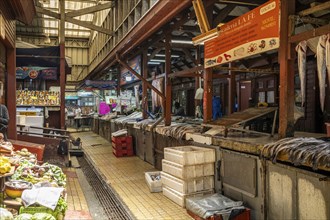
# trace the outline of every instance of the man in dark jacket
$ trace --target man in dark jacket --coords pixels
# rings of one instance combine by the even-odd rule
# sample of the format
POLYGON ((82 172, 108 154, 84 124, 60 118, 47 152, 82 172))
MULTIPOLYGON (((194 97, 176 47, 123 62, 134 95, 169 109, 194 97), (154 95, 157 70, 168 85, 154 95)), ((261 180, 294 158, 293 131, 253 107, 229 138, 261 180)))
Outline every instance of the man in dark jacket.
POLYGON ((4 136, 4 140, 7 141, 7 129, 9 120, 9 116, 7 107, 5 105, 1 104, 0 105, 0 131, 4 136))

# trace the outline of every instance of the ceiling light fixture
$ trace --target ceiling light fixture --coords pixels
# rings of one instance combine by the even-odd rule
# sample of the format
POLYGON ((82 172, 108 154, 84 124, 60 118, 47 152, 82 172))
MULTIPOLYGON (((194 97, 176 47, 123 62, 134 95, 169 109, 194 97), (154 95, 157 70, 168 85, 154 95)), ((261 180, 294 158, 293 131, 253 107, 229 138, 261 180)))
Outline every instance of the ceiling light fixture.
POLYGON ((159 62, 150 62, 149 60, 148 64, 153 65, 159 65, 161 63, 159 62))
POLYGON ((160 62, 165 63, 165 60, 157 59, 152 59, 149 61, 154 62, 160 62))
POLYGON ((171 43, 186 44, 193 44, 193 42, 188 40, 171 40, 171 43))

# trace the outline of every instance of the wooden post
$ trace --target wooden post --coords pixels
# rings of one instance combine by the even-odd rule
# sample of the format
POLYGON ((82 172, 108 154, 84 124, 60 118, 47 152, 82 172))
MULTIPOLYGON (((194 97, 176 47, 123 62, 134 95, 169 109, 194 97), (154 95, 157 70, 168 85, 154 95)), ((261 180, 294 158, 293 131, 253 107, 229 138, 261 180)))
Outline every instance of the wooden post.
POLYGON ((117 67, 117 74, 118 72, 117 77, 117 85, 116 92, 118 98, 120 96, 120 92, 121 88, 120 89, 121 75, 121 69, 119 64, 117 67))
MULTIPOLYGON (((229 70, 229 74, 230 78, 228 78, 229 84, 229 91, 228 108, 228 114, 232 114, 234 111, 235 100, 236 90, 236 86, 235 73, 231 70, 229 70)), ((229 68, 233 67, 232 66, 232 63, 229 63, 229 68)))
MULTIPOLYGON (((148 103, 147 90, 147 86, 145 82, 143 80, 142 82, 142 109, 143 119, 146 119, 148 117, 146 112, 148 109, 148 103)), ((143 76, 146 80, 148 77, 148 68, 147 64, 148 62, 147 49, 143 51, 142 64, 142 70, 143 76)))
POLYGON ((7 78, 6 105, 8 110, 9 116, 9 123, 7 131, 8 137, 9 139, 13 139, 16 140, 17 138, 16 117, 16 68, 16 49, 14 44, 13 48, 11 47, 7 47, 7 78))
MULTIPOLYGON (((196 66, 200 65, 201 64, 201 60, 200 47, 198 44, 196 47, 196 55, 195 53, 196 58, 195 62, 196 66)), ((201 77, 195 77, 195 94, 197 90, 201 85, 200 78, 201 77)), ((200 105, 200 100, 195 100, 195 110, 197 106, 200 105)))
POLYGON ((203 122, 206 123, 211 121, 212 119, 212 79, 212 68, 208 68, 204 70, 204 85, 203 110, 203 116, 204 114, 203 122))
POLYGON ((60 104, 60 125, 61 129, 65 129, 65 84, 66 80, 65 65, 65 0, 61 0, 59 1, 60 5, 60 12, 61 18, 59 28, 59 39, 60 45, 59 43, 60 49, 60 104))
POLYGON ((171 117, 172 109, 171 111, 172 103, 172 91, 171 78, 170 80, 169 75, 171 72, 171 47, 170 43, 171 41, 171 37, 170 33, 167 33, 165 37, 165 97, 166 97, 163 101, 164 110, 165 116, 165 124, 166 126, 170 126, 171 124, 171 117))
POLYGON ((280 28, 281 26, 280 37, 279 59, 280 67, 280 97, 279 104, 280 102, 279 113, 279 138, 289 137, 294 135, 294 71, 294 61, 295 57, 294 50, 294 45, 289 42, 289 15, 295 14, 295 1, 285 0, 281 0, 281 9, 280 28))

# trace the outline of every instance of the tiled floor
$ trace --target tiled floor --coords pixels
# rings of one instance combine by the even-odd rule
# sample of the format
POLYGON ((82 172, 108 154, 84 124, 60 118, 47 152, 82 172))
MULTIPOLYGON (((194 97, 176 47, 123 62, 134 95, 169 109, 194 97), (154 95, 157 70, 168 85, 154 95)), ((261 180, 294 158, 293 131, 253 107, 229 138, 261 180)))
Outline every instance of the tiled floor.
POLYGON ((105 178, 107 183, 113 188, 132 213, 136 219, 193 219, 187 214, 185 209, 179 206, 167 198, 161 193, 150 193, 145 181, 144 172, 149 171, 154 171, 153 166, 143 161, 139 158, 135 156, 131 157, 127 157, 117 158, 113 155, 111 145, 108 141, 97 135, 92 132, 84 132, 82 133, 74 133, 71 135, 75 138, 80 137, 83 143, 83 147, 86 154, 100 174, 105 178))
POLYGON ((66 213, 65 220, 75 220, 79 219, 83 220, 92 219, 90 215, 88 206, 83 192, 80 185, 77 175, 75 171, 75 168, 64 168, 63 170, 67 177, 67 184, 66 188, 67 192, 67 197, 68 209, 66 213))

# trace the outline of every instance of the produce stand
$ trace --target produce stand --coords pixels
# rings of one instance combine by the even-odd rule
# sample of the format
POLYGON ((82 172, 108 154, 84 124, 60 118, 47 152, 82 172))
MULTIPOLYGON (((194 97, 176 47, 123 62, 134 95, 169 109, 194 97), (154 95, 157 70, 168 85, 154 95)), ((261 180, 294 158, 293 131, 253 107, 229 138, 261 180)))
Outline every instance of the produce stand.
MULTIPOLYGON (((2 214, 8 211, 13 215, 26 216, 30 219, 39 217, 44 217, 45 219, 60 220, 64 219, 66 208, 67 210, 66 196, 66 177, 61 168, 55 165, 44 163, 42 164, 39 159, 43 155, 43 146, 38 145, 38 147, 30 145, 30 149, 34 149, 36 153, 29 152, 27 148, 23 148, 24 144, 20 142, 12 145, 7 144, 5 149, 9 152, 0 156, 0 162, 1 166, 0 172, 1 202, 0 202, 2 214), (20 150, 14 151, 14 146, 22 146, 20 150), (37 155, 39 152, 39 158, 37 155)), ((15 216, 11 216, 4 219, 14 219, 15 216)))

